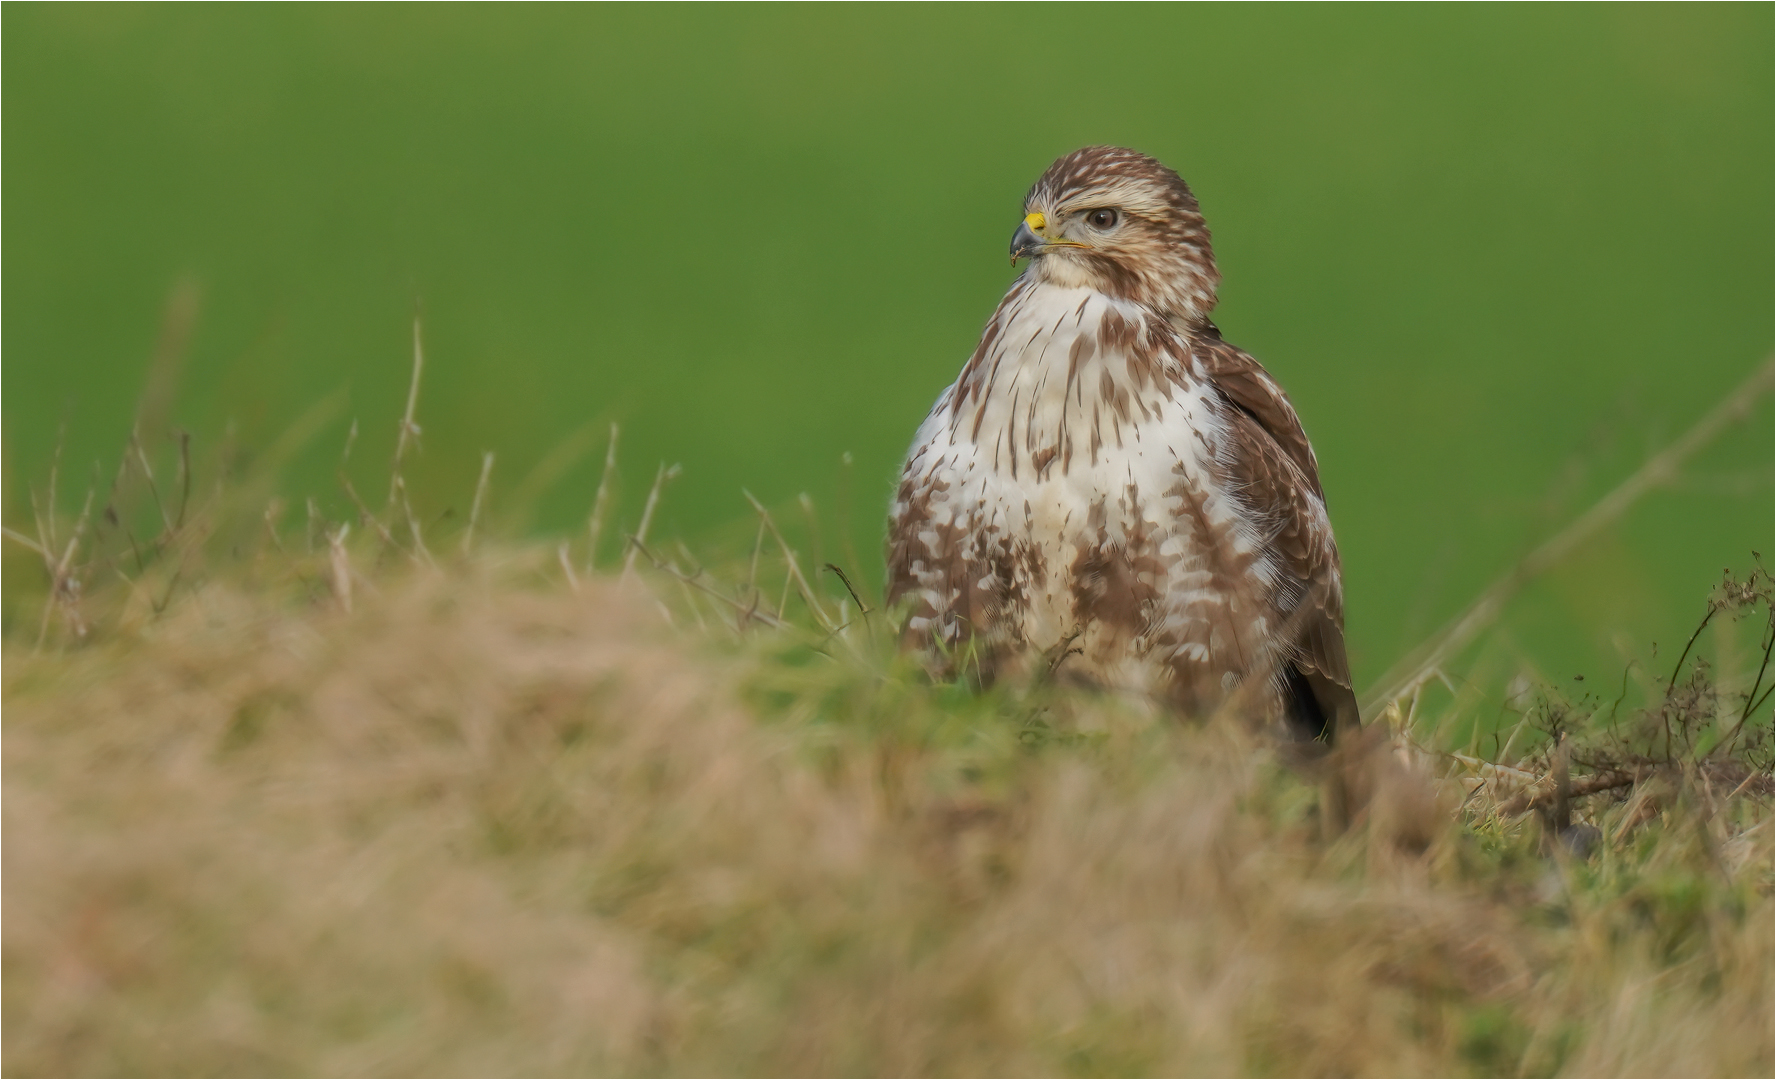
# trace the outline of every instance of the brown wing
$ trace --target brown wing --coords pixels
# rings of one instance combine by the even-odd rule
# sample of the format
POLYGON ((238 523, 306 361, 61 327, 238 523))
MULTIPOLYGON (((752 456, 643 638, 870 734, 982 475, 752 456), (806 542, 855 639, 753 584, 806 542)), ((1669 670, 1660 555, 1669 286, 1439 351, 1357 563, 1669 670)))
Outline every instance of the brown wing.
POLYGON ((1229 407, 1238 449, 1232 469, 1243 498, 1271 524, 1270 549, 1282 575, 1272 596, 1294 649, 1281 670, 1283 690, 1294 706, 1292 720, 1307 733, 1328 735, 1359 723, 1343 635, 1342 588, 1338 553, 1325 511, 1316 460, 1297 415, 1279 386, 1255 359, 1217 338, 1196 338, 1192 343, 1196 356, 1229 407))
POLYGON ((1210 380, 1230 403, 1250 417, 1293 463, 1314 494, 1324 502, 1314 453, 1293 407, 1280 387, 1256 359, 1215 336, 1193 337, 1192 345, 1210 380))

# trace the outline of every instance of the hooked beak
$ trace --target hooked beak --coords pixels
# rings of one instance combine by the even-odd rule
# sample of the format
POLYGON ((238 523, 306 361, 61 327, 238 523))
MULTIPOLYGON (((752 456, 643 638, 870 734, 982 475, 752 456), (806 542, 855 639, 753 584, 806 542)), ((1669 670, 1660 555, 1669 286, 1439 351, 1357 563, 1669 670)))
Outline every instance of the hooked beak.
POLYGON ((1047 242, 1032 229, 1032 220, 1039 227, 1045 223, 1041 214, 1031 214, 1022 221, 1013 236, 1010 246, 1010 260, 1014 265, 1019 258, 1032 257, 1040 254, 1047 242))
POLYGON ((1026 216, 1014 234, 1010 246, 1010 258, 1013 265, 1020 258, 1033 258, 1057 247, 1084 247, 1088 246, 1075 241, 1046 238, 1043 234, 1047 225, 1046 216, 1039 211, 1026 216))

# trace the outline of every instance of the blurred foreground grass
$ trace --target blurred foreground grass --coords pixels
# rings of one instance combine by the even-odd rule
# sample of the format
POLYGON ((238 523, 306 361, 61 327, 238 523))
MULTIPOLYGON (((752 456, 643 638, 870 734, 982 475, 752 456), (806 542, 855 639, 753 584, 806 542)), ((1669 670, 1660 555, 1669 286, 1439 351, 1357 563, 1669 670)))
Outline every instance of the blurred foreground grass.
POLYGON ((1348 831, 1322 822, 1320 781, 1228 722, 1183 723, 1137 704, 1063 690, 935 686, 893 653, 883 619, 793 555, 761 511, 757 547, 708 569, 654 544, 594 567, 586 545, 520 546, 425 528, 405 510, 398 461, 383 511, 336 523, 270 502, 249 478, 213 486, 143 457, 80 522, 42 521, 8 545, 39 548, 48 589, 10 588, 6 640, 4 1066, 9 1075, 112 1074, 1619 1074, 1766 1075, 1773 1069, 1769 708, 1769 578, 1759 570, 1711 598, 1710 627, 1671 674, 1636 675, 1645 703, 1571 700, 1544 688, 1502 726, 1459 695, 1443 709, 1403 696, 1374 721, 1365 768, 1378 793, 1348 831), (1760 628, 1757 648, 1731 647, 1733 626, 1760 628))

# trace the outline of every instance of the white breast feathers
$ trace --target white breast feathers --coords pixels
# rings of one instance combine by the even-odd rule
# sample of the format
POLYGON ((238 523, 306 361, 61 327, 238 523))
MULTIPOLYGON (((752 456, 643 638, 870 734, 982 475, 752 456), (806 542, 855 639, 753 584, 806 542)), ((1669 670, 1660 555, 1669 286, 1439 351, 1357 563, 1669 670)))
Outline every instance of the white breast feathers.
POLYGON ((1277 574, 1263 552, 1271 536, 1261 510, 1247 505, 1230 478, 1237 449, 1227 406, 1207 379, 1187 340, 1149 310, 1087 290, 1024 281, 1008 293, 956 383, 945 391, 916 435, 891 512, 890 593, 912 599, 907 634, 986 673, 1047 673, 1201 704, 1219 696, 1268 653, 1277 574))

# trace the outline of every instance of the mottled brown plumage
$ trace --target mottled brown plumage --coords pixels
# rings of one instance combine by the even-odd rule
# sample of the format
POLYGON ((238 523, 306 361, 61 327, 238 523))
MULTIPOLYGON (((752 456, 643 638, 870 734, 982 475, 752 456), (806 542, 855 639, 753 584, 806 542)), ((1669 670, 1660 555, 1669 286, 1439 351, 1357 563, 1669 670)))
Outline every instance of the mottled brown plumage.
POLYGON ((905 641, 928 652, 935 667, 993 677, 1050 675, 1153 696, 1193 714, 1230 706, 1308 737, 1324 737, 1358 722, 1344 647, 1341 574, 1313 452, 1287 396, 1256 360, 1224 341, 1210 319, 1219 280, 1207 227, 1187 185, 1164 165, 1132 150, 1094 146, 1059 159, 1030 190, 1011 254, 1031 260, 988 323, 977 348, 918 432, 890 513, 889 596, 908 605, 905 641))

